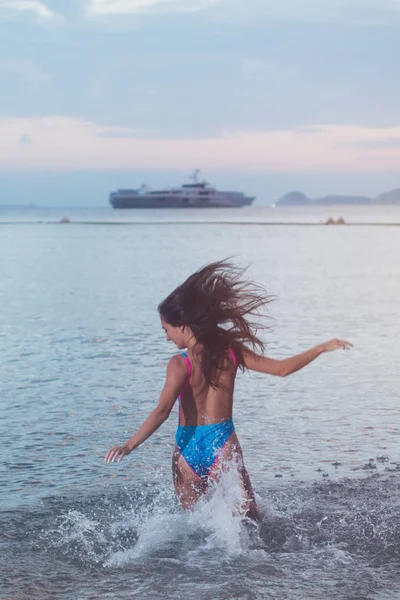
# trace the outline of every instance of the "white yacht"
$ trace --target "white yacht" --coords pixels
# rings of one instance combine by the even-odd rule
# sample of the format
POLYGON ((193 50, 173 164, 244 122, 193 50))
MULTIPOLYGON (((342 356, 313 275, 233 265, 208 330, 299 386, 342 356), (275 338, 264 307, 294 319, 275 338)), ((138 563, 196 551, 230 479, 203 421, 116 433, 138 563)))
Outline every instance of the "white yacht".
POLYGON ((150 208, 235 208, 249 205, 254 201, 255 197, 247 196, 241 192, 233 191, 220 191, 210 185, 205 181, 199 181, 199 170, 195 170, 191 177, 193 183, 185 184, 179 187, 172 187, 167 189, 157 190, 153 190, 149 189, 144 186, 138 189, 120 189, 110 194, 110 204, 117 209, 150 208))

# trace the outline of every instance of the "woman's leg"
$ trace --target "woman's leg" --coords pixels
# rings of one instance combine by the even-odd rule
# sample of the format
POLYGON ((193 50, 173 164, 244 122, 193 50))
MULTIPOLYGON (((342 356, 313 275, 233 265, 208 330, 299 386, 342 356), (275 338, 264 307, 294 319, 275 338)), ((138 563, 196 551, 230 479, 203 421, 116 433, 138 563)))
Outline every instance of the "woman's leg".
POLYGON ((227 468, 227 464, 235 464, 238 472, 240 485, 242 489, 243 497, 243 502, 238 509, 248 517, 256 521, 260 521, 258 509, 248 473, 245 467, 241 448, 235 432, 234 431, 220 451, 217 459, 209 472, 208 479, 212 481, 219 481, 221 474, 227 468))
POLYGON ((191 509, 205 492, 207 487, 206 482, 191 469, 185 460, 177 446, 175 446, 172 459, 172 471, 174 484, 177 496, 184 509, 191 509))

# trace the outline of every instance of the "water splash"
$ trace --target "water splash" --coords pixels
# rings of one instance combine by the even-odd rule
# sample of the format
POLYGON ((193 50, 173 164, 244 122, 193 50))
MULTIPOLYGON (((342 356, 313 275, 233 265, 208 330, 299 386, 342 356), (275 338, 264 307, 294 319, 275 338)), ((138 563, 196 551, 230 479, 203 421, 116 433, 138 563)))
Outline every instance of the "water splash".
POLYGON ((225 552, 229 557, 236 556, 248 551, 250 541, 249 530, 257 531, 257 526, 251 527, 252 522, 245 518, 244 507, 246 500, 238 474, 236 463, 233 459, 231 463, 226 463, 224 471, 220 473, 220 479, 210 487, 207 495, 199 501, 188 519, 189 526, 203 530, 206 534, 206 543, 204 547, 204 551, 217 550, 225 552))
MULTIPOLYGON (((206 556, 218 551, 231 558, 249 550, 249 530, 243 524, 249 520, 244 518, 242 508, 244 501, 243 492, 234 463, 224 470, 218 483, 211 485, 206 495, 200 499, 192 511, 186 512, 165 501, 165 494, 160 495, 150 508, 144 507, 140 510, 133 508, 129 515, 124 515, 124 522, 129 521, 136 526, 137 538, 133 547, 125 550, 116 552, 105 561, 105 565, 109 567, 122 566, 132 561, 143 559, 151 555, 179 555, 180 549, 189 556, 195 557, 200 554, 206 556)), ((114 523, 114 530, 118 529, 119 523, 114 523)))
POLYGON ((67 504, 64 500, 53 510, 40 548, 35 550, 51 553, 51 560, 69 566, 78 582, 83 577, 82 573, 93 573, 92 590, 98 590, 98 596, 106 597, 100 581, 112 581, 118 589, 118 600, 129 598, 117 587, 129 580, 143 586, 143 598, 169 597, 175 599, 185 594, 188 599, 208 598, 211 583, 220 589, 220 597, 230 597, 225 588, 229 580, 234 587, 237 598, 284 598, 296 600, 300 597, 320 600, 322 593, 330 600, 349 600, 355 598, 375 598, 375 592, 390 587, 400 588, 397 574, 400 561, 400 521, 398 485, 397 479, 371 476, 363 480, 347 480, 310 485, 278 487, 259 490, 259 503, 263 511, 263 519, 260 525, 254 524, 231 508, 240 506, 243 499, 234 471, 226 471, 217 486, 212 487, 209 494, 200 501, 192 512, 184 512, 179 506, 172 490, 159 482, 145 488, 126 490, 67 504), (191 581, 192 589, 186 589, 185 580, 191 581), (246 590, 253 589, 252 593, 246 596, 246 590), (176 577, 180 584, 174 588, 176 577))
POLYGON ((63 549, 67 548, 69 553, 82 557, 95 562, 100 562, 103 553, 108 544, 107 538, 100 522, 89 517, 78 510, 69 510, 66 514, 60 517, 58 521, 57 528, 46 533, 44 537, 48 539, 50 543, 50 547, 63 549))

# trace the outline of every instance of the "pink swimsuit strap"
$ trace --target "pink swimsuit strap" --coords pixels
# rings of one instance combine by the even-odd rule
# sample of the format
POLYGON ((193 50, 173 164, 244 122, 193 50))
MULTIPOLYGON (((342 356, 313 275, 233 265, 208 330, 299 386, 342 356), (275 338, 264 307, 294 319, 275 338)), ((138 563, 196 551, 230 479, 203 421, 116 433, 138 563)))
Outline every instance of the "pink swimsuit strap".
POLYGON ((187 355, 187 354, 183 352, 181 353, 184 358, 187 368, 188 374, 183 387, 180 393, 179 398, 181 398, 181 397, 184 392, 188 387, 190 385, 190 381, 192 373, 192 366, 190 360, 187 355))
POLYGON ((228 348, 229 353, 236 368, 238 366, 237 359, 232 349, 233 348, 228 348))

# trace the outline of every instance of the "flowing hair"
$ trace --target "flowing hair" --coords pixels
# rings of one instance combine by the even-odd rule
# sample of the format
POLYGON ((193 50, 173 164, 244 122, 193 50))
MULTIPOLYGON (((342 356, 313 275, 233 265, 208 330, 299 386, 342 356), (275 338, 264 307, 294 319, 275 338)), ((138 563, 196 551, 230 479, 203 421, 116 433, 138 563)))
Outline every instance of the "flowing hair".
POLYGON ((187 326, 192 330, 198 344, 202 346, 201 361, 202 370, 207 383, 214 388, 218 387, 219 372, 225 369, 227 352, 230 347, 235 354, 239 366, 244 370, 243 345, 249 346, 254 350, 264 351, 264 344, 258 336, 258 329, 267 329, 267 326, 259 322, 260 317, 265 316, 265 306, 272 300, 262 285, 245 280, 243 276, 246 270, 238 267, 226 259, 205 266, 193 274, 158 305, 158 313, 171 326, 187 326), (257 322, 250 320, 256 318, 257 322))

